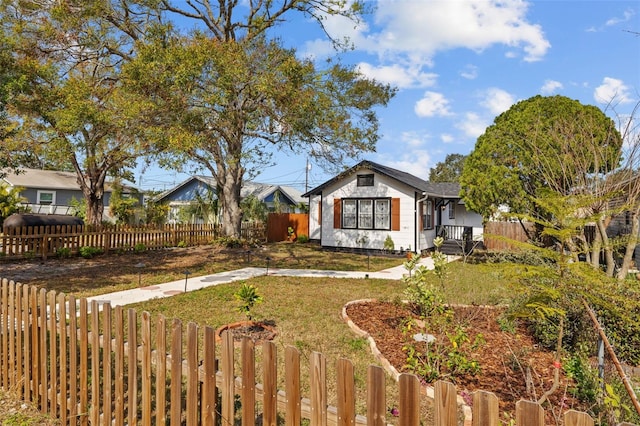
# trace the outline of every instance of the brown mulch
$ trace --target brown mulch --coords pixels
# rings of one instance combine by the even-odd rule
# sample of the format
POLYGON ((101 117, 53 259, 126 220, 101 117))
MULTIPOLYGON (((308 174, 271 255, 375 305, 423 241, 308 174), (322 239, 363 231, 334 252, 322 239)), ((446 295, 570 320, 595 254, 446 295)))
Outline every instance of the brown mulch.
MULTIPOLYGON (((552 386, 554 374, 554 354, 539 347, 524 326, 518 326, 515 332, 502 331, 497 320, 501 311, 492 307, 469 306, 455 308, 455 320, 463 324, 471 342, 479 332, 486 342, 469 356, 479 361, 481 370, 479 374, 445 378, 455 383, 461 395, 469 395, 476 390, 492 391, 499 399, 501 412, 514 413, 516 402, 521 399, 536 400, 552 386)), ((416 330, 409 335, 403 334, 403 321, 409 317, 418 318, 405 304, 380 301, 367 301, 347 305, 346 312, 350 320, 374 339, 381 354, 399 372, 408 372, 406 366, 407 355, 402 348, 407 341, 413 341, 412 337, 416 330)), ((560 373, 560 385, 557 391, 550 396, 550 404, 545 404, 545 410, 551 415, 551 411, 559 412, 571 408, 581 409, 567 391, 570 381, 560 373)))

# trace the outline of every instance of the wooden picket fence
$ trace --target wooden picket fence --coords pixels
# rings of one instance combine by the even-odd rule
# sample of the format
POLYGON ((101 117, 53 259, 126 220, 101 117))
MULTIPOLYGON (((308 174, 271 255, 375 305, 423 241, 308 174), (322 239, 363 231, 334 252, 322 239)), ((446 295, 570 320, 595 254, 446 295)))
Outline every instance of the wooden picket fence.
MULTIPOLYGON (((337 406, 328 406, 327 368, 325 356, 312 352, 309 364, 309 398, 301 394, 301 356, 295 347, 286 347, 284 355, 284 390, 277 390, 278 363, 275 343, 262 343, 262 378, 256 376, 256 356, 254 344, 249 338, 242 341, 237 361, 236 345, 230 332, 224 332, 219 342, 214 329, 176 320, 169 321, 160 315, 153 322, 149 313, 75 298, 2 279, 0 322, 0 387, 18 392, 26 401, 31 401, 41 410, 69 425, 127 424, 253 426, 259 418, 263 425, 300 425, 303 418, 313 426, 384 426, 390 421, 386 399, 385 372, 381 367, 369 366, 366 382, 366 416, 356 414, 354 367, 350 361, 342 359, 336 363, 337 406)), ((421 400, 426 394, 417 377, 410 374, 400 374, 398 382, 398 418, 392 422, 400 426, 418 426, 422 424, 421 400)), ((455 385, 439 381, 434 387, 434 426, 457 426, 460 412, 455 385)), ((493 393, 478 391, 473 394, 472 418, 465 418, 465 425, 499 425, 498 400, 493 393)), ((544 409, 536 403, 522 400, 516 404, 516 426, 544 425, 544 409)), ((564 426, 593 425, 593 420, 585 413, 569 411, 564 414, 564 426)))
MULTIPOLYGON (((69 254, 77 255, 81 247, 96 247, 107 253, 140 250, 154 250, 181 245, 193 246, 210 243, 221 236, 220 226, 209 224, 175 224, 160 226, 127 226, 117 225, 94 228, 89 226, 35 226, 16 228, 5 228, 0 238, 0 257, 9 258, 40 257, 45 259, 58 253, 62 249, 68 249, 69 254)), ((266 224, 258 222, 243 222, 240 237, 249 240, 266 240, 266 224)))

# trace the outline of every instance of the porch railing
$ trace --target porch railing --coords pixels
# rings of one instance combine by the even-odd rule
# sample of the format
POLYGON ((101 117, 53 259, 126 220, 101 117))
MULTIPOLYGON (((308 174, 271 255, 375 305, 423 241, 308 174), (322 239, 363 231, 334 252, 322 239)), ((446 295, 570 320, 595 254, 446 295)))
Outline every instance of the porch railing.
POLYGON ((445 240, 468 241, 472 240, 473 235, 473 228, 468 226, 444 225, 436 225, 436 235, 444 238, 445 240))

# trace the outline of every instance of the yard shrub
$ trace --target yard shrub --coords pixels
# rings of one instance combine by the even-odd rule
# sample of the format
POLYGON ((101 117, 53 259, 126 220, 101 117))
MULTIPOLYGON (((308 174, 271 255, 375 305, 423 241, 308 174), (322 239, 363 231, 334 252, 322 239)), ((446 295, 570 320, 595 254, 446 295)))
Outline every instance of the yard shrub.
POLYGON ((305 243, 309 242, 309 238, 306 234, 302 234, 298 236, 296 241, 299 243, 305 243))
POLYGON ((239 303, 238 311, 246 315, 249 320, 252 320, 252 310, 255 305, 260 303, 263 301, 262 297, 258 294, 257 289, 255 286, 243 283, 239 290, 233 295, 239 303))
POLYGON ((444 304, 442 292, 442 277, 449 272, 445 269, 431 271, 422 266, 416 266, 421 257, 415 254, 404 264, 409 273, 404 279, 406 285, 405 294, 414 311, 418 314, 419 319, 408 318, 404 321, 403 332, 405 336, 405 342, 402 349, 407 355, 406 368, 426 383, 431 383, 437 380, 469 374, 474 375, 480 371, 480 363, 471 356, 472 351, 484 343, 484 337, 479 333, 472 343, 463 326, 455 321, 453 310, 444 304), (434 277, 441 285, 434 285, 434 277))
POLYGON ((95 256, 103 253, 103 251, 101 248, 90 246, 82 246, 84 247, 80 247, 79 252, 82 257, 88 259, 92 258, 95 256))
POLYGON ((143 243, 137 243, 134 247, 134 252, 139 253, 145 252, 147 249, 146 245, 143 243))
POLYGON ((67 247, 63 247, 56 249, 56 256, 59 258, 69 258, 71 255, 71 249, 67 247))

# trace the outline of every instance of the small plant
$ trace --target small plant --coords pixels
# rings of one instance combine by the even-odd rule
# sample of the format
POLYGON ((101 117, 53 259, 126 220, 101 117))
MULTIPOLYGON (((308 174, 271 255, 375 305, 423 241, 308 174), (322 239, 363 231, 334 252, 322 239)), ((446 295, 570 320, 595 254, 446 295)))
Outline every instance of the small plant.
POLYGON ((187 246, 187 245, 186 241, 182 240, 178 242, 177 245, 178 248, 186 248, 187 246))
POLYGON ((147 249, 146 245, 142 243, 136 243, 134 247, 134 252, 137 253, 141 253, 146 251, 147 249))
POLYGON ((384 241, 383 246, 383 250, 389 252, 393 252, 395 249, 395 245, 393 240, 390 235, 387 235, 386 239, 384 241))
POLYGON ((23 257, 26 259, 31 259, 35 258, 35 251, 33 250, 30 250, 23 252, 23 257))
POLYGON ((263 301, 262 297, 258 294, 257 289, 255 286, 243 283, 239 290, 233 295, 239 302, 238 311, 246 315, 249 320, 252 320, 251 312, 254 306, 262 302, 263 301))
POLYGON ((305 243, 309 242, 309 238, 308 235, 304 234, 302 234, 298 236, 296 240, 299 243, 305 243))
POLYGON ((101 248, 90 246, 82 246, 84 247, 80 247, 79 251, 80 255, 81 256, 86 259, 89 259, 94 257, 95 256, 103 253, 103 251, 101 248))
POLYGON ((55 253, 58 258, 69 258, 71 255, 71 249, 67 247, 62 247, 56 249, 55 253))

